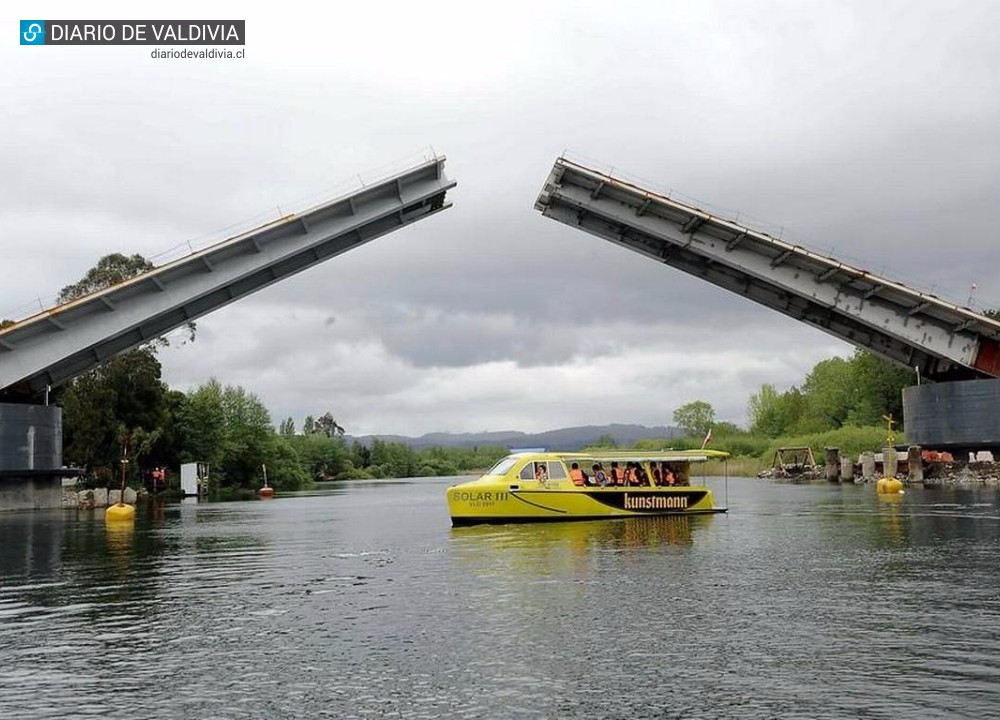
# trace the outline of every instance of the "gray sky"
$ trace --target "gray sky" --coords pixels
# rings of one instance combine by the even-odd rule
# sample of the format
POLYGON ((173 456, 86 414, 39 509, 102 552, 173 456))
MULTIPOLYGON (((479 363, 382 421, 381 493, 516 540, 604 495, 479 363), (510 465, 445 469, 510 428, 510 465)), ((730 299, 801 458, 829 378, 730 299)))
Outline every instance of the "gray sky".
POLYGON ((819 359, 853 351, 847 344, 674 270, 544 218, 531 207, 554 159, 564 150, 736 213, 756 226, 964 302, 974 281, 976 305, 999 306, 998 230, 990 223, 1000 197, 1000 2, 327 3, 292 12, 286 4, 168 3, 141 13, 134 3, 40 3, 0 22, 0 317, 27 315, 111 251, 156 256, 189 242, 225 237, 224 228, 277 216, 276 207, 339 189, 359 173, 369 175, 434 147, 458 183, 446 212, 362 247, 200 320, 197 342, 162 352, 165 380, 185 391, 214 376, 259 394, 276 421, 329 411, 352 433, 421 433, 429 431, 543 430, 565 425, 635 422, 666 425, 680 404, 699 399, 712 403, 720 419, 744 423, 748 396, 762 384, 796 385, 819 359), (19 47, 18 17, 128 19, 246 18, 247 58, 243 60, 151 60, 148 47, 19 47))

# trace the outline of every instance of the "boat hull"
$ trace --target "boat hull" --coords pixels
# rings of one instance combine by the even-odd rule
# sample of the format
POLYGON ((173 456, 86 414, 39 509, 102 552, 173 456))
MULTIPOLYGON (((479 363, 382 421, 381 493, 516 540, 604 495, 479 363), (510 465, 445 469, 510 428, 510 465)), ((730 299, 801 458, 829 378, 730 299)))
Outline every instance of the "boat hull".
POLYGON ((448 491, 448 502, 452 525, 459 526, 489 523, 535 522, 606 519, 655 515, 687 515, 725 512, 725 508, 715 508, 711 490, 703 486, 671 488, 629 487, 554 489, 484 484, 480 481, 452 487, 448 491))

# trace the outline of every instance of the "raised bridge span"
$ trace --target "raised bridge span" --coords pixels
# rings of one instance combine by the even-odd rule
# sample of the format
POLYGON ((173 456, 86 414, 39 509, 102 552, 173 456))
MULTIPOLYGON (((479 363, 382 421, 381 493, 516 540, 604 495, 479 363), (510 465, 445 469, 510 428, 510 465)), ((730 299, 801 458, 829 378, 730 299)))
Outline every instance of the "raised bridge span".
POLYGON ((738 294, 914 370, 918 366, 924 378, 948 380, 1000 377, 1000 322, 904 284, 792 244, 650 190, 559 157, 555 163, 534 206, 546 216, 598 236, 738 294))
POLYGON ((918 368, 923 377, 940 382, 905 389, 903 399, 908 441, 942 447, 1000 449, 1000 379, 1000 321, 890 279, 780 239, 641 186, 561 157, 557 159, 534 205, 542 214, 702 279, 911 369, 918 368))
POLYGON ((47 387, 58 385, 94 367, 118 353, 155 338, 190 321, 313 266, 450 207, 445 194, 457 184, 444 175, 444 157, 438 157, 299 214, 290 215, 74 301, 40 312, 0 331, 0 398, 37 395, 47 387))
POLYGON ((447 209, 446 193, 457 184, 444 175, 445 157, 437 157, 341 197, 226 240, 95 293, 36 314, 0 331, 0 509, 59 507, 61 500, 61 476, 71 473, 62 468, 62 415, 59 407, 33 404, 47 388, 61 384, 114 356, 250 294, 379 237, 447 209))

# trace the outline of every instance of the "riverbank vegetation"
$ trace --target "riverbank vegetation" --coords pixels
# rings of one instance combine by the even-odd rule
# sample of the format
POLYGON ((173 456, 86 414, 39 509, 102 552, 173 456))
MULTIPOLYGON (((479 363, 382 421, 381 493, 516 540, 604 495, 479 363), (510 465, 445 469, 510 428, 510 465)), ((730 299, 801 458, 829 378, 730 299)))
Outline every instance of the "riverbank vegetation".
MULTIPOLYGON (((207 462, 211 468, 212 487, 223 495, 241 495, 261 486, 265 466, 269 483, 279 489, 300 489, 322 480, 453 475, 486 469, 508 452, 504 446, 414 449, 403 443, 374 440, 368 445, 345 442, 345 430, 330 411, 305 418, 299 429, 292 417, 275 424, 261 400, 249 390, 213 379, 186 393, 168 387, 162 380, 157 351, 166 341, 159 338, 112 359, 56 391, 53 399, 64 408, 65 461, 86 469, 88 482, 94 485, 116 484, 124 445, 130 446, 129 471, 135 484, 153 467, 163 467, 173 478, 182 462, 207 462)), ((801 384, 782 391, 769 384, 762 385, 748 400, 748 428, 717 420, 712 405, 700 399, 677 408, 672 419, 685 437, 643 439, 633 446, 638 450, 698 449, 709 439, 711 448, 730 452, 729 473, 752 475, 769 465, 778 446, 809 446, 821 462, 825 446, 836 446, 849 456, 883 446, 886 434, 883 415, 902 419, 901 390, 915 381, 913 374, 860 349, 849 358, 834 357, 817 363, 801 384)), ((59 302, 65 302, 135 276, 153 266, 141 256, 105 256, 80 282, 62 289, 59 302)), ((603 435, 593 448, 615 448, 615 439, 603 435)), ((190 323, 188 341, 195 339, 196 327, 190 323)))
MULTIPOLYGON (((180 464, 190 462, 209 463, 211 492, 225 498, 249 495, 263 484, 265 467, 269 484, 278 489, 301 489, 323 480, 452 475, 488 468, 508 451, 504 447, 434 448, 417 451, 404 444, 375 440, 368 446, 344 441, 344 429, 329 411, 305 418, 299 430, 291 417, 274 426, 268 410, 255 394, 237 385, 225 385, 214 378, 185 394, 164 384, 157 350, 168 342, 161 337, 117 356, 55 391, 52 399, 63 408, 64 458, 67 464, 85 469, 85 483, 95 487, 118 484, 126 448, 129 461, 125 466, 133 485, 147 481, 153 468, 165 468, 174 485, 180 464)), ((102 258, 80 281, 61 290, 60 304, 126 280, 153 267, 143 256, 114 254, 102 258)), ((191 322, 184 342, 194 341, 197 327, 191 322)))
MULTIPOLYGON (((881 448, 885 444, 887 431, 884 417, 891 414, 896 421, 896 442, 905 442, 905 436, 899 423, 902 417, 902 389, 915 383, 913 374, 867 352, 858 349, 850 358, 831 357, 816 364, 801 384, 780 392, 772 385, 762 385, 748 400, 749 427, 744 429, 728 422, 716 421, 712 406, 702 400, 679 407, 673 414, 674 423, 684 432, 684 437, 647 439, 634 444, 634 449, 650 451, 665 449, 700 449, 708 439, 708 447, 730 453, 728 464, 728 474, 753 476, 770 465, 778 447, 809 446, 821 464, 826 446, 838 447, 841 453, 855 457, 864 451, 881 448)), ((712 475, 724 472, 723 463, 709 463, 704 469, 712 475)))

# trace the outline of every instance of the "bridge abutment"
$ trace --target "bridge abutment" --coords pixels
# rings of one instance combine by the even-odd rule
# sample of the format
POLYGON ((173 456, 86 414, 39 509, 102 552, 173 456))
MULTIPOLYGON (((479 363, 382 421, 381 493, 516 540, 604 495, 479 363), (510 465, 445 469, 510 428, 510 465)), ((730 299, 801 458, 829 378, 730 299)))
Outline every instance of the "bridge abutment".
POLYGON ((76 473, 62 466, 62 411, 60 407, 26 404, 0 403, 0 510, 56 508, 61 506, 62 477, 76 473))
POLYGON ((957 451, 972 450, 1000 450, 1000 378, 949 382, 941 382, 908 387, 903 390, 903 407, 906 436, 908 443, 928 448, 957 451))

